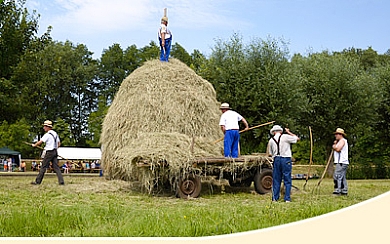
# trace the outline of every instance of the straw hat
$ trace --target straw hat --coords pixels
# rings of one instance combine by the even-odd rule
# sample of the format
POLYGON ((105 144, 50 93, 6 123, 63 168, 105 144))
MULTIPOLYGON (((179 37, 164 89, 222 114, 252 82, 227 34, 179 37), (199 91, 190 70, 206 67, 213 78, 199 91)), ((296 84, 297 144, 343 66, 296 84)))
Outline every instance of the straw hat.
POLYGON ((347 136, 347 135, 342 128, 337 128, 335 132, 332 134, 341 134, 345 136, 347 136))
POLYGON ((43 125, 48 127, 52 127, 53 125, 52 126, 52 121, 48 120, 47 120, 45 121, 44 121, 43 125))
POLYGON ((230 107, 228 103, 222 103, 220 107, 220 109, 230 109, 230 107))
POLYGON ((164 16, 165 17, 162 17, 161 21, 168 22, 168 17, 164 16))
POLYGON ((274 125, 272 129, 270 131, 271 134, 276 131, 283 131, 283 128, 282 127, 278 125, 274 125))

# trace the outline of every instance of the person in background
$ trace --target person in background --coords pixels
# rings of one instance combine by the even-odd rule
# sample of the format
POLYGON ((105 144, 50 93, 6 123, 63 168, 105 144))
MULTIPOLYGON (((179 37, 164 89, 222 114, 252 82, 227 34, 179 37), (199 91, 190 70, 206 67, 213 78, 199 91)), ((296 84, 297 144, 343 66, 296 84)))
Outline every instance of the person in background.
POLYGON ((69 172, 68 166, 68 162, 65 162, 62 166, 64 174, 68 174, 69 172))
POLYGON ((5 173, 8 169, 8 160, 6 159, 5 158, 3 162, 3 167, 5 173))
POLYGON ((269 151, 272 156, 273 160, 273 166, 272 201, 278 201, 280 196, 280 190, 282 179, 285 185, 285 189, 284 202, 290 202, 291 200, 290 194, 292 185, 291 172, 292 174, 292 159, 291 144, 296 143, 299 139, 299 137, 292 133, 290 131, 288 128, 284 128, 287 134, 283 134, 283 130, 281 126, 276 125, 269 131, 273 137, 269 140, 268 147, 269 145, 269 151))
POLYGON ((8 172, 12 172, 13 171, 12 164, 12 160, 10 157, 8 160, 8 172))
POLYGON ((228 103, 222 103, 220 108, 223 114, 221 116, 219 126, 220 124, 222 130, 224 134, 224 156, 227 157, 238 158, 239 150, 238 151, 240 137, 239 132, 239 126, 238 122, 241 121, 245 124, 245 129, 248 129, 248 124, 244 117, 239 114, 231 109, 228 103))
POLYGON ((26 165, 25 161, 22 161, 21 166, 20 167, 22 172, 26 172, 26 165))
POLYGON ((334 159, 335 169, 333 177, 334 179, 335 185, 334 189, 333 194, 338 195, 348 195, 348 186, 346 178, 346 173, 349 165, 348 154, 348 144, 344 130, 341 128, 337 128, 335 132, 334 131, 335 139, 334 143, 332 146, 334 153, 334 159))
POLYGON ((168 24, 168 19, 166 16, 166 9, 164 9, 164 17, 162 17, 161 22, 161 24, 158 32, 158 36, 160 47, 160 61, 167 62, 168 62, 169 57, 171 48, 172 38, 172 34, 170 30, 169 30, 167 26, 168 24))
POLYGON ((96 164, 95 161, 92 161, 91 165, 91 169, 92 171, 96 168, 96 164))
POLYGON ((88 160, 85 164, 86 171, 89 172, 90 172, 91 168, 90 170, 90 164, 88 160))
POLYGON ((32 171, 36 171, 37 167, 37 165, 36 161, 33 161, 31 167, 32 171))

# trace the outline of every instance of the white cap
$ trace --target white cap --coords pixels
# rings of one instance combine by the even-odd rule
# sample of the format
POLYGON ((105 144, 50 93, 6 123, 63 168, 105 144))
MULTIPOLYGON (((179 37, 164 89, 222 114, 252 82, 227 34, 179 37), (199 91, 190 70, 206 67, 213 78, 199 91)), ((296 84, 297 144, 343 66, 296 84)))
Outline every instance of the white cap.
POLYGON ((220 107, 220 109, 230 109, 230 107, 228 103, 222 103, 220 107))
POLYGON ((274 125, 272 129, 270 131, 271 134, 276 131, 283 131, 283 128, 282 127, 278 125, 274 125))
POLYGON ((44 121, 43 125, 48 127, 52 127, 53 125, 52 126, 52 121, 48 120, 47 120, 45 121, 44 121))

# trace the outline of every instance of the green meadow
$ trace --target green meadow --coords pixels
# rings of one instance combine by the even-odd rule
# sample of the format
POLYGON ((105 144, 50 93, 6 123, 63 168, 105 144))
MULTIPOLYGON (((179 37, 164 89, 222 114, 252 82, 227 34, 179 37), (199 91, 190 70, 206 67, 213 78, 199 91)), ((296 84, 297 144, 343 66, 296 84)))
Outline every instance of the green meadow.
POLYGON ((57 185, 57 177, 48 174, 40 186, 29 185, 35 176, 14 177, 0 176, 0 236, 5 237, 158 237, 188 237, 217 235, 241 232, 275 226, 316 216, 350 206, 381 194, 389 190, 390 180, 349 180, 350 191, 348 196, 332 196, 333 184, 332 179, 325 179, 319 188, 316 188, 317 180, 309 180, 304 191, 303 186, 305 180, 294 180, 292 184, 296 187, 292 193, 292 203, 279 202, 271 203, 271 194, 261 195, 256 194, 253 188, 233 189, 228 186, 214 185, 203 183, 203 190, 200 198, 184 200, 170 195, 152 196, 132 191, 129 183, 121 181, 108 181, 101 177, 85 177, 65 176, 66 186, 57 185))

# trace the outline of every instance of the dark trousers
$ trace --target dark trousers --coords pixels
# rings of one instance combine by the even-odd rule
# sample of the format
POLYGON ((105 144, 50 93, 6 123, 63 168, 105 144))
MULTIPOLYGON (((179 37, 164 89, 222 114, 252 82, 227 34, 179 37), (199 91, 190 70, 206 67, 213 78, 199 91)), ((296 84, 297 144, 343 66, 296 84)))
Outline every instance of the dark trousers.
POLYGON ((53 168, 57 176, 59 184, 64 184, 64 180, 60 169, 58 165, 57 152, 57 150, 56 149, 52 150, 47 150, 42 162, 42 166, 36 179, 36 183, 39 184, 42 182, 44 175, 46 171, 50 166, 50 162, 52 162, 53 168))

